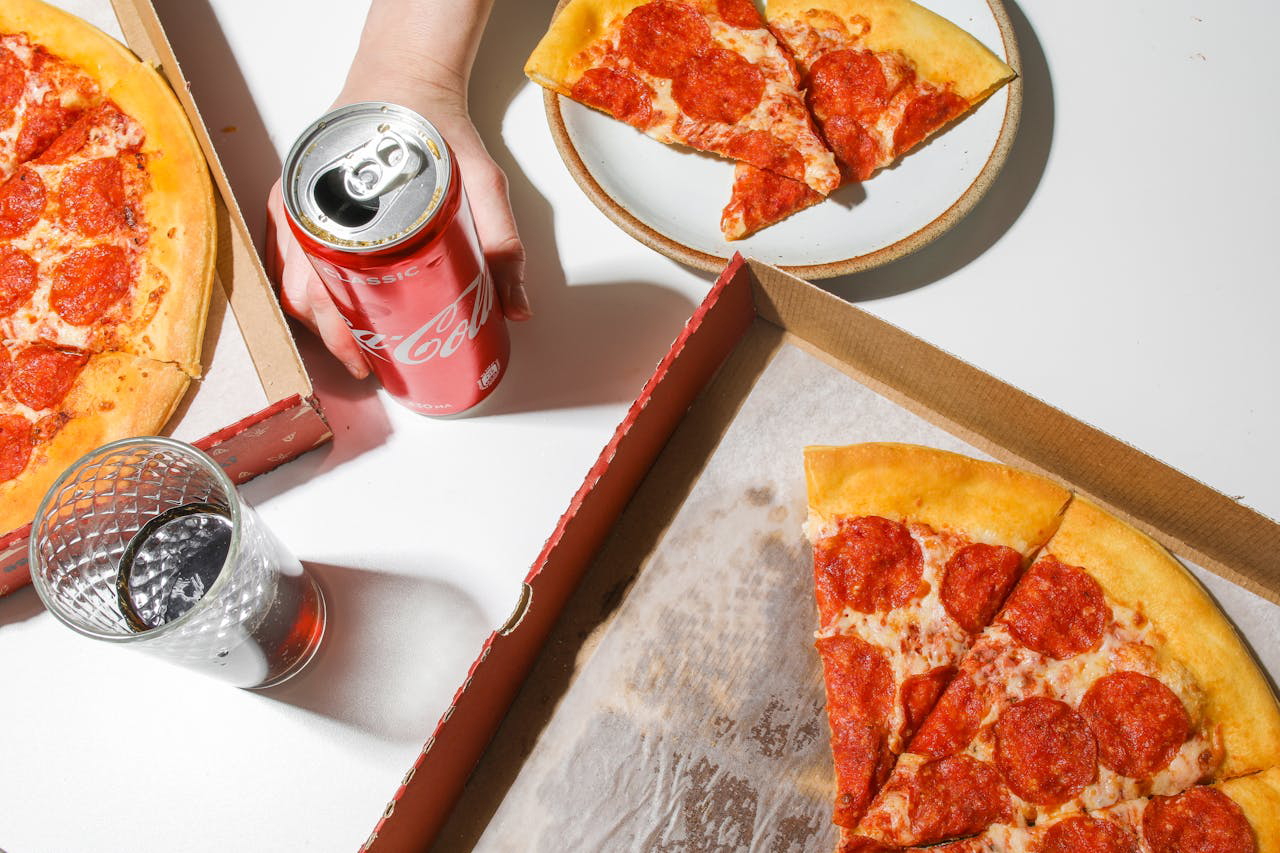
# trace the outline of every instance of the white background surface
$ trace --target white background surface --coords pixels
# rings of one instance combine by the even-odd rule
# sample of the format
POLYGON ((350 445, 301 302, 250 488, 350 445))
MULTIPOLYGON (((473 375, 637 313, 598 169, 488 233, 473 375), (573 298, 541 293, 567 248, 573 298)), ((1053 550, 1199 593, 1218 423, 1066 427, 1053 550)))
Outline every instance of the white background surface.
MULTIPOLYGON (((550 16, 551 0, 498 0, 473 77, 473 114, 495 157, 507 170, 526 247, 535 320, 513 330, 514 363, 487 418, 429 422, 400 409, 368 383, 349 380, 308 340, 302 347, 336 434, 334 443, 250 484, 243 492, 326 585, 331 636, 312 670, 266 693, 242 692, 117 648, 101 648, 54 624, 29 588, 0 599, 0 847, 6 851, 353 850, 365 840, 489 631, 504 620, 516 599, 518 584, 616 422, 710 283, 622 235, 579 191, 555 154, 537 91, 519 71, 550 16)), ((1279 281, 1274 265, 1280 183, 1272 158, 1280 124, 1271 102, 1270 34, 1280 28, 1280 6, 1261 0, 1169 0, 1159 3, 1029 1, 1014 9, 1026 89, 1021 132, 1001 177, 982 203, 950 234, 903 261, 825 286, 859 305, 1274 517, 1280 516, 1279 281)), ((262 200, 293 137, 327 106, 345 74, 367 3, 332 0, 165 0, 157 3, 253 228, 262 233, 262 200)))

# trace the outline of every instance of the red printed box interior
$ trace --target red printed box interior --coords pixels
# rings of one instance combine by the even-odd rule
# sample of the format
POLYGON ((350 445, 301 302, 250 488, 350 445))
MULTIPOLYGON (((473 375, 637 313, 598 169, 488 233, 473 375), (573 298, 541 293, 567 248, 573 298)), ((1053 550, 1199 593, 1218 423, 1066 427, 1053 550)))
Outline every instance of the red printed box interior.
MULTIPOLYGON (((255 250, 225 174, 150 0, 111 0, 127 45, 142 59, 158 65, 180 99, 208 161, 215 186, 218 247, 216 273, 220 287, 214 287, 202 358, 206 374, 192 385, 164 433, 193 443, 209 452, 238 484, 269 470, 330 439, 331 434, 287 326, 255 250)), ((26 554, 29 526, 0 534, 0 596, 30 582, 26 554)))
POLYGON ((829 786, 784 768, 794 752, 826 748, 819 671, 813 651, 811 565, 800 529, 804 511, 801 445, 810 436, 780 401, 842 387, 840 395, 819 396, 820 437, 845 433, 961 448, 1046 476, 1088 496, 1188 560, 1248 637, 1274 618, 1280 601, 1280 525, 1153 459, 807 283, 758 262, 731 263, 652 376, 592 469, 526 579, 524 600, 506 627, 493 633, 367 842, 367 850, 488 848, 516 833, 530 848, 605 849, 608 833, 642 812, 658 828, 644 838, 656 844, 678 839, 690 848, 760 843, 759 825, 771 821, 771 837, 802 845, 820 843, 831 830, 828 799, 814 820, 802 820, 777 800, 815 785, 829 798, 829 786), (756 687, 761 697, 752 717, 724 711, 725 672, 756 687), (713 734, 685 747, 666 748, 651 734, 676 720, 713 734), (733 636, 712 660, 701 650, 721 638, 698 635, 700 615, 684 621, 669 617, 705 607, 708 622, 733 636), (782 665, 761 669, 759 660, 731 661, 746 646, 777 645, 782 665), (702 551, 713 561, 739 565, 743 574, 764 582, 734 582, 738 567, 672 557, 702 551), (723 453, 770 463, 716 466, 723 453), (794 472, 770 480, 752 468, 794 472), (798 710, 807 721, 802 727, 785 722, 798 710), (717 754, 725 743, 741 754, 717 754))

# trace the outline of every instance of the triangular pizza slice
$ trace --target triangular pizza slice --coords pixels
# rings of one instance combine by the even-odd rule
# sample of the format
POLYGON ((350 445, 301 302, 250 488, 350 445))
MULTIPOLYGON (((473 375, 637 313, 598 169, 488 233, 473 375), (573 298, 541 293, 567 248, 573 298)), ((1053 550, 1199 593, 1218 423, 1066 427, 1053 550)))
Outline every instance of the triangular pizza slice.
POLYGON ((750 0, 570 0, 560 10, 524 68, 527 75, 542 86, 607 113, 668 144, 681 144, 753 165, 800 182, 822 195, 837 187, 841 177, 832 155, 815 129, 801 93, 796 68, 750 0))
POLYGON ((1070 494, 1049 481, 1003 466, 928 448, 899 444, 864 444, 845 447, 809 447, 804 451, 810 515, 805 530, 813 543, 815 590, 819 621, 815 644, 823 664, 837 790, 833 820, 847 832, 855 826, 915 730, 955 672, 955 664, 995 614, 1032 555, 1053 534, 1070 494))
POLYGON ((1272 769, 1208 786, 1195 786, 1172 796, 1141 797, 1098 810, 1064 815, 1026 828, 1004 825, 992 827, 976 837, 927 848, 935 853, 1275 853, 1280 850, 1280 769, 1272 769))
POLYGON ((1154 541, 1080 497, 1075 497, 1052 539, 1019 581, 996 620, 977 639, 847 843, 850 849, 877 844, 896 848, 933 843, 984 832, 992 823, 1028 827, 1083 809, 1097 809, 1142 796, 1170 796, 1207 781, 1248 774, 1280 764, 1280 707, 1261 671, 1231 625, 1193 576, 1154 541))
MULTIPOLYGON (((841 170, 844 181, 864 181, 982 102, 1015 75, 1012 69, 962 28, 909 0, 770 0, 767 12, 769 25, 793 54, 801 73, 810 109, 841 170)), ((820 201, 822 197, 786 186, 778 177, 756 175, 748 164, 737 167, 731 199, 722 215, 721 229, 727 239, 739 239, 820 201)))

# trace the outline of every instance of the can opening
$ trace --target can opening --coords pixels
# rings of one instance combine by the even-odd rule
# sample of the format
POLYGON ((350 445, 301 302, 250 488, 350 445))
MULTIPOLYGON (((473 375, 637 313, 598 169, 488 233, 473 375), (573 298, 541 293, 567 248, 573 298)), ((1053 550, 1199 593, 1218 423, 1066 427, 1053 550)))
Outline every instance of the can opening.
POLYGON ((376 217, 379 209, 379 197, 375 196, 366 200, 358 200, 352 197, 346 188, 346 170, 341 166, 336 166, 325 173, 315 182, 313 192, 314 200, 319 211, 337 224, 345 228, 358 228, 368 224, 376 217))

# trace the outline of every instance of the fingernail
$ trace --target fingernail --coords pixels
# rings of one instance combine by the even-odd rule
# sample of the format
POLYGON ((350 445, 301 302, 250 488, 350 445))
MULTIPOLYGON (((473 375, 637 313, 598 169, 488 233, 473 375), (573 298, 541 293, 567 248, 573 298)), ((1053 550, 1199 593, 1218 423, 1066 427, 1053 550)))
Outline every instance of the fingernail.
POLYGON ((344 365, 354 378, 359 379, 363 379, 367 377, 369 372, 367 365, 357 362, 344 362, 344 365))
POLYGON ((515 288, 514 293, 517 311, 526 318, 531 318, 533 314, 526 290, 523 285, 519 285, 515 288))

